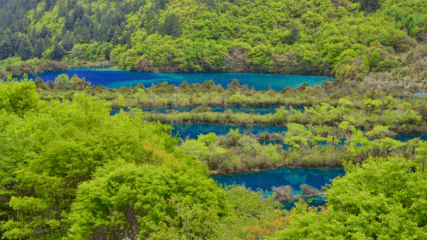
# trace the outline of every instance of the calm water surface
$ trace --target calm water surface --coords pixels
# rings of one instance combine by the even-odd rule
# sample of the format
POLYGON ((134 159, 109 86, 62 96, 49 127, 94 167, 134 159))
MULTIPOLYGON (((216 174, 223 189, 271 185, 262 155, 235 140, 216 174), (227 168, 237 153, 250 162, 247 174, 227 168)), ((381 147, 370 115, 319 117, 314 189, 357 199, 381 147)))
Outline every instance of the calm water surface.
MULTIPOLYGON (((187 123, 183 124, 175 124, 171 125, 175 128, 173 131, 173 135, 178 134, 179 138, 185 139, 188 137, 191 139, 197 139, 198 134, 207 134, 211 132, 215 133, 217 135, 226 135, 230 129, 239 129, 240 133, 245 134, 250 134, 248 133, 257 134, 264 132, 266 132, 271 134, 276 133, 282 133, 287 131, 287 127, 283 126, 267 126, 263 125, 249 126, 221 125, 217 124, 196 124, 187 123)), ((427 141, 427 134, 407 134, 403 135, 398 135, 391 138, 404 142, 415 138, 419 138, 422 140, 427 141)), ((281 144, 281 141, 264 141, 263 144, 281 144)), ((346 140, 341 140, 341 142, 337 145, 344 145, 346 140)), ((319 145, 326 144, 326 142, 320 142, 319 145)), ((283 147, 286 149, 286 146, 283 147)))
POLYGON ((184 80, 188 83, 202 83, 207 80, 212 80, 217 84, 221 84, 224 88, 234 79, 238 79, 241 85, 248 84, 249 88, 253 87, 258 90, 263 90, 274 89, 279 91, 288 86, 296 87, 305 82, 311 86, 322 84, 325 80, 333 81, 333 78, 320 76, 281 75, 275 74, 259 74, 237 73, 149 73, 130 71, 120 71, 104 69, 77 69, 61 72, 48 72, 30 76, 30 78, 40 77, 45 81, 53 81, 60 74, 66 74, 71 77, 76 74, 81 78, 85 77, 85 79, 95 85, 101 84, 108 88, 115 88, 125 86, 134 86, 139 83, 143 84, 147 87, 160 82, 168 82, 169 84, 180 85, 184 80))
MULTIPOLYGON (((331 180, 339 176, 345 176, 345 171, 341 168, 278 168, 278 169, 249 173, 233 174, 218 176, 211 176, 218 184, 222 184, 231 185, 231 184, 244 185, 254 191, 261 189, 267 192, 267 195, 273 195, 272 188, 274 186, 290 185, 293 189, 293 193, 297 194, 302 192, 300 188, 300 184, 307 184, 318 189, 320 189, 327 184, 331 184, 331 180)), ((314 198, 312 205, 324 205, 324 198, 314 198)), ((294 206, 293 202, 285 205, 285 208, 290 208, 294 206)))
POLYGON ((235 129, 233 130, 239 129, 239 132, 243 134, 246 133, 258 134, 263 132, 274 133, 281 133, 287 131, 287 127, 281 126, 241 126, 229 125, 207 124, 190 124, 185 123, 181 124, 174 124, 175 129, 172 132, 173 135, 177 134, 180 138, 185 139, 197 139, 198 134, 207 134, 212 132, 218 135, 226 135, 230 129, 235 129))
POLYGON ((402 142, 406 142, 412 139, 419 138, 424 141, 427 141, 427 134, 403 134, 401 135, 397 135, 393 137, 392 138, 402 142))

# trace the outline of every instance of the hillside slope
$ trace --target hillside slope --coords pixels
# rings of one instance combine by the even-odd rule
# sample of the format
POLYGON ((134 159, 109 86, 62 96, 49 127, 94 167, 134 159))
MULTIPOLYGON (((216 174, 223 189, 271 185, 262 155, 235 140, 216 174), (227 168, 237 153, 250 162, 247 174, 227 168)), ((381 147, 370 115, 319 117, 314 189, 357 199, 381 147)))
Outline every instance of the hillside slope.
MULTIPOLYGON (((17 62, 35 58, 73 63, 109 61, 120 69, 156 72, 198 72, 202 71, 227 72, 259 72, 293 74, 325 75, 348 79, 363 79, 366 73, 374 71, 386 71, 406 63, 399 57, 427 39, 427 3, 422 0, 380 0, 376 1, 360 0, 210 0, 126 0, 120 1, 104 0, 94 1, 60 0, 54 1, 20 0, 15 2, 27 2, 25 10, 30 9, 17 24, 6 25, 0 33, 0 59, 9 59, 3 62, 3 73, 12 72, 10 66, 17 62)), ((11 1, 3 0, 1 12, 7 12, 11 1)), ((39 63, 33 59, 31 63, 39 63)))

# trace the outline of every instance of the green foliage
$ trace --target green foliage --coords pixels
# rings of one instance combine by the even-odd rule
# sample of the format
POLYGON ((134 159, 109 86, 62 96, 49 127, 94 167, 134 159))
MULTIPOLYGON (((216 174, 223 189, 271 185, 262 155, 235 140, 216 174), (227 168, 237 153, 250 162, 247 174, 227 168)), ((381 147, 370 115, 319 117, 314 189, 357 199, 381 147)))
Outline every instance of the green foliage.
POLYGON ((229 186, 225 186, 226 194, 231 206, 235 210, 234 215, 226 217, 222 223, 218 227, 216 239, 249 239, 248 234, 248 227, 253 226, 262 227, 266 230, 271 230, 279 228, 283 223, 279 222, 286 212, 278 210, 281 206, 281 204, 275 200, 273 196, 269 196, 266 200, 263 196, 263 191, 254 192, 244 186, 233 185, 229 186))
POLYGON ((165 20, 164 27, 166 34, 170 35, 176 38, 180 36, 181 34, 181 29, 179 17, 175 14, 170 14, 172 15, 167 16, 165 20))
POLYGON ((62 89, 66 89, 66 88, 71 86, 72 81, 70 80, 68 75, 64 74, 60 74, 62 75, 58 75, 55 79, 55 82, 56 88, 62 89))
POLYGON ((301 203, 294 209, 289 222, 282 231, 278 232, 275 238, 280 239, 400 239, 425 239, 426 235, 425 202, 425 195, 427 191, 425 184, 425 173, 417 166, 417 171, 413 171, 414 162, 399 158, 370 158, 360 166, 348 167, 345 177, 334 179, 330 188, 326 193, 328 209, 320 212, 316 210, 307 211, 301 203))
POLYGON ((369 13, 371 12, 375 12, 376 10, 380 8, 380 4, 379 0, 361 0, 361 10, 365 11, 369 13))
POLYGON ((25 113, 34 109, 38 107, 39 99, 40 98, 38 94, 35 90, 36 86, 33 82, 28 80, 28 76, 24 76, 20 83, 18 82, 9 75, 7 82, 0 82, 0 110, 4 110, 15 114, 22 117, 25 113))
MULTIPOLYGON (((183 155, 186 151, 195 156, 188 147, 196 147, 195 151, 201 151, 197 146, 184 143, 181 151, 177 146, 178 140, 170 135, 171 127, 142 121, 141 111, 133 111, 131 116, 123 112, 111 117, 109 104, 88 95, 84 92, 75 95, 72 103, 66 100, 46 102, 38 100, 34 82, 25 81, 17 82, 10 80, 1 84, 2 96, 6 96, 0 110, 0 176, 0 214, 1 234, 3 239, 94 239, 98 238, 109 239, 231 239, 237 237, 245 238, 253 232, 244 228, 248 225, 279 228, 276 219, 281 219, 283 213, 275 209, 280 206, 273 198, 265 199, 258 193, 239 187, 220 189, 213 180, 208 178, 208 172, 202 164, 183 155), (24 96, 38 104, 30 108, 15 108, 15 96, 24 96)), ((216 165, 222 168, 238 168, 238 162, 225 162, 229 151, 218 146, 220 139, 213 133, 201 136, 196 142, 208 152, 214 151, 216 156, 224 160, 225 165, 221 161, 216 165)), ((274 157, 274 150, 266 147, 262 153, 274 157)), ((73 77, 75 85, 77 78, 73 77)))
POLYGON ((41 103, 39 108, 34 110, 34 106, 19 105, 20 101, 15 101, 15 97, 25 96, 36 105, 38 101, 34 83, 24 81, 20 83, 11 81, 1 84, 2 92, 8 90, 7 105, 0 110, 7 115, 2 115, 1 128, 3 133, 0 137, 3 141, 1 161, 1 173, 5 175, 1 183, 0 191, 2 212, 6 213, 8 220, 3 226, 4 237, 9 239, 24 238, 61 238, 69 227, 69 222, 67 218, 79 184, 90 179, 96 168, 114 160, 121 159, 129 163, 158 165, 175 161, 177 157, 182 155, 177 152, 177 140, 170 135, 170 127, 163 126, 155 123, 149 124, 143 122, 136 116, 132 118, 126 115, 110 116, 109 104, 82 93, 75 96, 72 103, 65 101, 61 103, 55 100, 48 105, 41 103), (19 114, 20 118, 15 117, 15 113, 19 114), (6 208, 9 201, 10 208, 6 208))
POLYGON ((426 20, 427 12, 422 0, 396 2, 392 0, 363 0, 357 1, 343 0, 338 4, 331 1, 320 2, 311 0, 261 1, 203 1, 191 0, 103 1, 95 2, 87 0, 53 1, 45 2, 24 0, 15 5, 10 1, 0 7, 0 15, 6 24, 0 28, 0 58, 6 59, 16 55, 23 60, 34 58, 44 58, 57 61, 65 60, 77 63, 83 61, 111 61, 119 68, 129 70, 172 72, 224 71, 233 72, 262 72, 291 74, 334 75, 339 79, 361 79, 370 71, 386 70, 399 64, 397 54, 412 48, 416 40, 423 41, 427 28, 426 20))
POLYGON ((213 180, 207 179, 203 172, 197 169, 187 167, 184 163, 167 165, 160 167, 149 165, 138 166, 134 164, 127 164, 121 160, 98 170, 91 181, 81 184, 77 193, 76 200, 73 204, 70 219, 73 224, 69 232, 69 238, 74 239, 205 239, 212 237, 218 222, 231 212, 224 191, 217 188, 213 180))

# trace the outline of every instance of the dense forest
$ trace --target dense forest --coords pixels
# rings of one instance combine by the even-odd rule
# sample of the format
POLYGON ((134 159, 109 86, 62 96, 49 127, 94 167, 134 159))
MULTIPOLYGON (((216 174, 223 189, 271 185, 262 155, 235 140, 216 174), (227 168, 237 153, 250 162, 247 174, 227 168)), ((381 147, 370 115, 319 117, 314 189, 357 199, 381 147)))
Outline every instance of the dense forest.
MULTIPOLYGON (((301 1, 291 0, 276 1, 272 0, 126 0, 121 1, 103 0, 98 1, 82 0, 30 0, 14 1, 2 0, 0 7, 0 50, 3 75, 7 73, 40 72, 44 70, 53 70, 86 64, 113 65, 121 69, 154 72, 257 72, 320 75, 334 76, 338 78, 362 80, 368 72, 386 72, 406 65, 399 72, 415 71, 417 81, 425 81, 426 73, 416 66, 424 57, 414 58, 414 52, 419 57, 417 46, 426 41, 427 19, 427 3, 422 0, 405 1, 387 0, 305 0, 301 1)), ((389 79, 392 77, 380 75, 369 79, 389 79)))
POLYGON ((427 97, 414 97, 427 91, 427 2, 423 0, 91 0, 0 0, 0 77, 5 79, 0 82, 0 239, 311 239, 427 239, 427 176, 426 172, 427 142, 416 135, 427 133, 427 97), (306 82, 295 88, 260 90, 243 85, 236 79, 224 87, 210 80, 200 83, 174 85, 162 83, 111 88, 92 84, 84 78, 62 74, 47 83, 41 78, 29 79, 27 74, 91 67, 102 67, 149 72, 238 72, 319 75, 335 77, 334 81, 310 87, 306 82), (304 184, 300 185, 301 194, 294 195, 289 184, 272 188, 272 193, 237 185, 219 185, 209 176, 272 169, 281 167, 343 167, 346 173, 319 190, 304 184), (286 128, 285 132, 241 133, 237 127, 224 134, 200 134, 195 138, 178 138, 170 123, 226 124, 236 126, 260 125, 286 128), (212 110, 219 106, 278 106, 274 111, 264 114, 212 110), (312 206, 309 199, 300 199, 291 210, 283 205, 296 197, 326 197, 326 206, 312 206), (143 112, 140 108, 195 107, 190 111, 143 112), (400 139, 399 135, 414 134, 416 138, 400 139))

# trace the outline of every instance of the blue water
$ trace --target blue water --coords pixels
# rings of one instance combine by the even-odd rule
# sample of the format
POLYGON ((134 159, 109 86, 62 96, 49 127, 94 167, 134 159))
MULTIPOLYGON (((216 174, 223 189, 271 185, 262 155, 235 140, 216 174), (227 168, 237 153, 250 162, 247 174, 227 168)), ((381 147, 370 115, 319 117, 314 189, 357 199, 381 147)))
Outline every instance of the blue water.
POLYGON ((427 141, 427 134, 401 134, 403 135, 398 135, 391 137, 394 139, 403 142, 407 142, 407 141, 412 139, 419 138, 423 141, 427 141))
MULTIPOLYGON (((274 105, 276 106, 211 106, 212 112, 218 112, 223 113, 229 109, 235 113, 250 113, 262 115, 268 114, 272 114, 276 113, 276 109, 282 106, 274 105)), ((198 107, 196 106, 191 106, 189 107, 167 107, 149 108, 145 108, 141 109, 145 112, 166 113, 169 111, 189 112, 198 107)), ((302 106, 296 106, 292 108, 304 112, 305 108, 302 106)), ((117 109, 113 109, 110 114, 112 115, 116 114, 121 110, 117 109)), ((285 108, 290 109, 290 105, 285 108)), ((127 108, 125 111, 129 111, 127 108)))
MULTIPOLYGON (((240 185, 244 184, 248 188, 255 191, 261 189, 264 191, 268 192, 267 195, 273 195, 272 187, 275 186, 290 185, 293 189, 293 194, 298 194, 302 192, 300 188, 300 184, 307 184, 320 190, 324 186, 331 183, 331 180, 339 176, 345 176, 345 171, 341 168, 278 168, 278 169, 249 173, 233 174, 217 176, 211 176, 217 183, 222 185, 224 184, 228 185, 235 184, 240 185)), ((324 205, 324 198, 314 198, 312 205, 324 205)), ((292 208, 293 203, 285 204, 285 208, 292 208)))
POLYGON ((172 132, 173 135, 178 134, 179 137, 183 139, 197 139, 198 134, 207 134, 211 132, 215 133, 217 135, 226 135, 230 129, 239 129, 239 132, 243 134, 249 134, 247 133, 258 134, 263 132, 274 133, 279 133, 287 131, 287 127, 281 126, 239 126, 229 125, 207 124, 188 124, 185 123, 181 124, 174 124, 175 129, 172 132))
MULTIPOLYGON (((172 124, 175 128, 173 134, 180 132, 178 136, 185 140, 187 136, 191 139, 197 139, 198 134, 207 134, 211 132, 215 133, 217 135, 226 135, 229 131, 229 129, 239 129, 240 133, 249 134, 247 133, 258 134, 264 132, 271 133, 269 134, 278 133, 282 133, 287 131, 287 127, 283 126, 267 126, 263 125, 251 126, 220 125, 218 124, 196 124, 186 123, 184 124, 172 124)), ((406 134, 402 135, 398 135, 391 137, 402 142, 407 142, 407 141, 415 138, 419 138, 422 140, 427 141, 427 134, 406 134)), ((261 143, 268 144, 280 144, 280 141, 264 141, 261 143)), ((345 145, 345 140, 341 140, 337 145, 345 145)), ((318 145, 325 145, 327 142, 319 142, 318 145)), ((286 150, 287 148, 285 145, 284 147, 286 150)))
POLYGON ((216 84, 220 84, 225 88, 234 79, 238 79, 241 85, 248 84, 249 88, 253 87, 258 90, 263 90, 274 89, 279 91, 288 86, 296 87, 305 82, 311 86, 322 84, 325 80, 333 81, 333 78, 320 76, 281 75, 275 74, 259 74, 237 73, 149 73, 130 71, 122 71, 102 69, 76 69, 62 72, 50 72, 29 76, 31 78, 40 77, 45 81, 53 81, 60 74, 67 74, 70 78, 76 74, 81 78, 83 77, 93 85, 97 85, 101 84, 108 88, 115 88, 125 86, 134 86, 140 83, 147 87, 160 82, 168 82, 169 84, 180 85, 184 80, 188 83, 202 83, 207 80, 213 80, 216 84))

